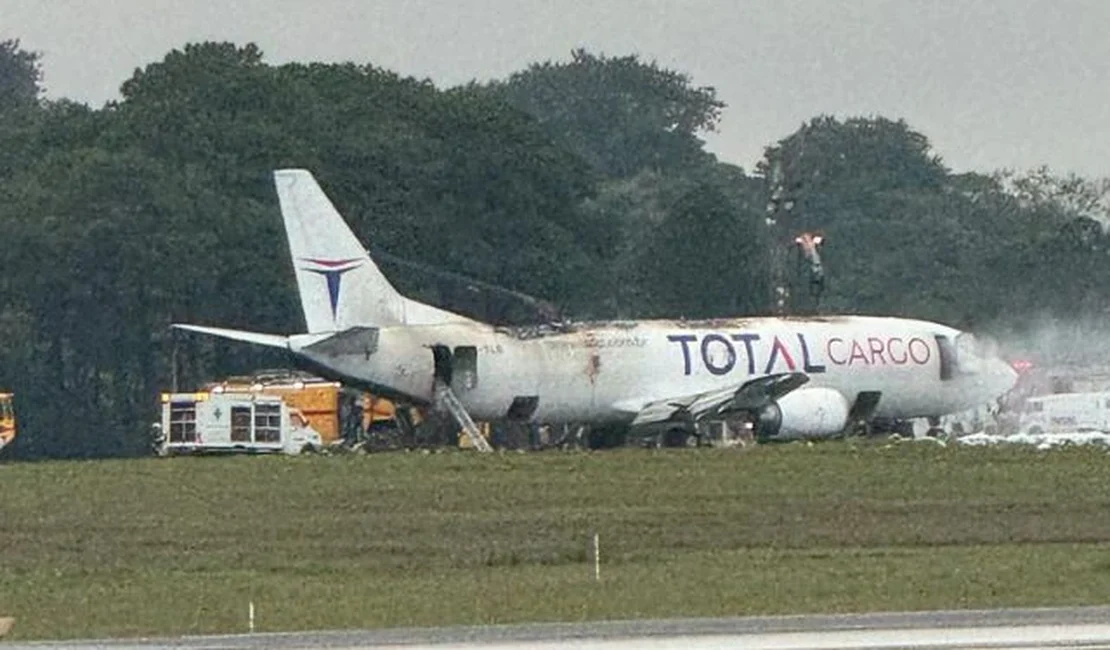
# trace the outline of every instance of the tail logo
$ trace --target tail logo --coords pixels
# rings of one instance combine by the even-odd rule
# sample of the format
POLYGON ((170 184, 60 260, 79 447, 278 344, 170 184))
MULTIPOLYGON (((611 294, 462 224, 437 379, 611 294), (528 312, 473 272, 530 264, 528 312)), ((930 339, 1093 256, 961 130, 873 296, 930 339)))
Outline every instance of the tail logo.
POLYGON ((337 307, 340 293, 341 279, 344 274, 362 265, 365 260, 360 258, 342 259, 298 258, 303 262, 307 262, 311 266, 300 266, 302 270, 321 275, 326 281, 333 318, 336 317, 337 307))

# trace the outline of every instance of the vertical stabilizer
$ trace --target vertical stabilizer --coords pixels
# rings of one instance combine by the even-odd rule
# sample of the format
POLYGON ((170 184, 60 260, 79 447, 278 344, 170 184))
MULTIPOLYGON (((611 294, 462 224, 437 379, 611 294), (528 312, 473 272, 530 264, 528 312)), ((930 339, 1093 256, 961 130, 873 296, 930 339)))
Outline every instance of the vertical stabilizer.
POLYGON ((387 326, 467 321, 463 317, 405 298, 389 283, 311 174, 307 170, 287 169, 274 171, 274 177, 307 327, 309 333, 341 331, 357 326, 387 326))
POLYGON ((308 332, 312 333, 344 330, 353 326, 390 326, 404 323, 403 298, 386 279, 310 173, 305 170, 276 170, 274 177, 308 332))

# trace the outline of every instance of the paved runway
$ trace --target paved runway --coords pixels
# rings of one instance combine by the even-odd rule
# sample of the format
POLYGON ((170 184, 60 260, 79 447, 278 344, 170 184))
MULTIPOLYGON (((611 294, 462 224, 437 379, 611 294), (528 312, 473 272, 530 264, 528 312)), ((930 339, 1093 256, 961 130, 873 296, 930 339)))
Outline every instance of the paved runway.
POLYGON ((618 650, 672 648, 840 649, 919 648, 1110 648, 1110 607, 1008 610, 980 610, 932 612, 598 622, 413 629, 358 630, 117 640, 95 640, 17 644, 0 643, 3 650, 162 648, 204 650, 234 650, 268 648, 287 650, 302 648, 338 650, 376 648, 455 650, 482 648, 506 650, 566 647, 593 650, 618 650))

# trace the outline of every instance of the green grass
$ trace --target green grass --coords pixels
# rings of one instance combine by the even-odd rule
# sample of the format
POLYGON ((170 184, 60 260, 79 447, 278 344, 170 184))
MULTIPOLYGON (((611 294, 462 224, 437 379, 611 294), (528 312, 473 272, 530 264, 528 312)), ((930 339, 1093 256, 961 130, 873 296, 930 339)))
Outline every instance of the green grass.
POLYGON ((16 615, 15 639, 246 631, 247 601, 256 602, 258 631, 617 618, 1110 603, 1110 457, 1105 451, 956 448, 917 444, 830 443, 749 449, 510 454, 491 458, 461 453, 360 456, 191 458, 0 465, 0 615, 16 615), (595 584, 589 551, 594 531, 601 535, 601 581, 595 584))

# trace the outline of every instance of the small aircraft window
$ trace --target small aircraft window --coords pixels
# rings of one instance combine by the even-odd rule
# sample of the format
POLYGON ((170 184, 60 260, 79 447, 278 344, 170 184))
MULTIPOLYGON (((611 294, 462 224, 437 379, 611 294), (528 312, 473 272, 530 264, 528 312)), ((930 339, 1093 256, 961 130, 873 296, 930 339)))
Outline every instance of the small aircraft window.
POLYGON ((1042 402, 1028 402, 1026 406, 1026 412, 1042 412, 1044 406, 1042 402))

